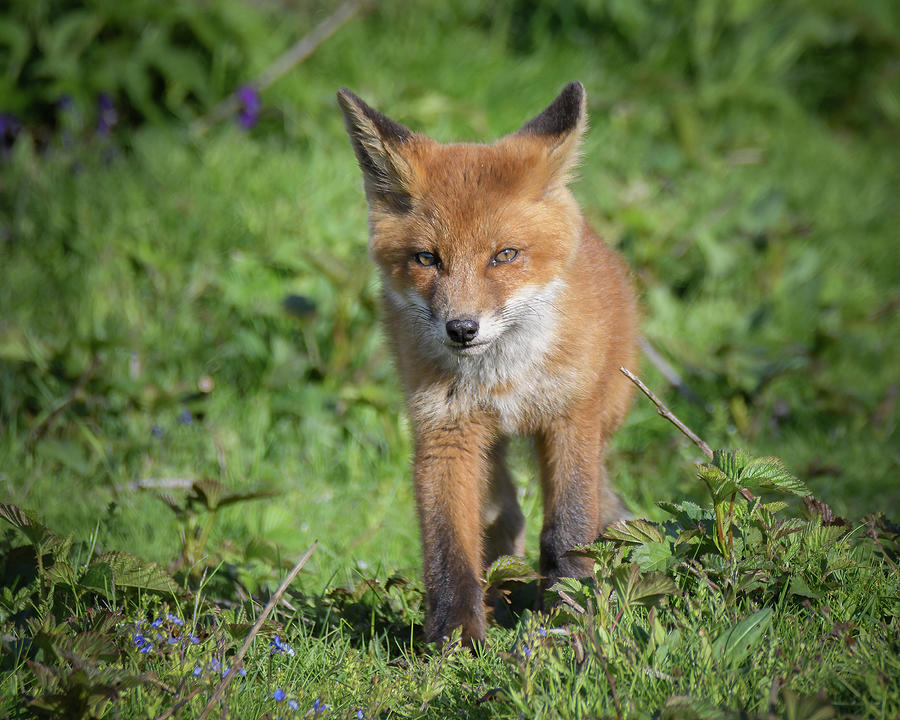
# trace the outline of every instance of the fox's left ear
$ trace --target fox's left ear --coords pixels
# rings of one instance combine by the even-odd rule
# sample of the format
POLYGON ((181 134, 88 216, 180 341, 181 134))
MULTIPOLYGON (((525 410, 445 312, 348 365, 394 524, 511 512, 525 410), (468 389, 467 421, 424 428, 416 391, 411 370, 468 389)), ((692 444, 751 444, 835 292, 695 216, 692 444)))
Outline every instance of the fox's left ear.
POLYGON ((565 183, 569 181, 571 171, 578 162, 580 142, 587 126, 587 104, 584 86, 578 81, 568 83, 553 102, 539 114, 524 125, 515 135, 521 136, 526 135, 535 136, 541 140, 547 149, 552 177, 565 183))

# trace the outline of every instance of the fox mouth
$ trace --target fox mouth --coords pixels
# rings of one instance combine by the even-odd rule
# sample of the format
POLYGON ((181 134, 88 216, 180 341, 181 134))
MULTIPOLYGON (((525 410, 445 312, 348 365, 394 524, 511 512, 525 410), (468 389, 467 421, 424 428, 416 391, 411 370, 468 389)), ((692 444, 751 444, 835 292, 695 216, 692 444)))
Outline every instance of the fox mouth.
POLYGON ((477 355, 484 352, 491 343, 488 341, 479 341, 481 342, 459 343, 450 342, 444 344, 453 354, 463 356, 477 355))

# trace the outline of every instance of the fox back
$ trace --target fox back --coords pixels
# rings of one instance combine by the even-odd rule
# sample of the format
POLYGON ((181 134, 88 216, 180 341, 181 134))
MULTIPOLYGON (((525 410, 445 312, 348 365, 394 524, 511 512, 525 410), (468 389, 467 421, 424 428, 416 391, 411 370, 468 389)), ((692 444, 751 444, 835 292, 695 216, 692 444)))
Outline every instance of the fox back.
POLYGON ((586 99, 581 83, 570 83, 550 106, 516 132, 491 144, 441 144, 383 116, 346 89, 337 95, 363 175, 369 207, 370 252, 382 275, 384 324, 407 397, 416 443, 415 477, 424 551, 429 637, 437 640, 459 624, 467 641, 484 637, 484 609, 479 579, 483 567, 501 554, 521 554, 524 523, 503 459, 506 438, 517 433, 535 437, 541 466, 545 513, 540 562, 546 585, 561 575, 584 573, 584 562, 564 555, 573 545, 594 540, 604 524, 616 518, 620 508, 603 472, 603 451, 609 436, 625 414, 630 388, 617 366, 631 364, 635 356, 637 311, 625 264, 589 228, 569 187, 586 123, 586 99))

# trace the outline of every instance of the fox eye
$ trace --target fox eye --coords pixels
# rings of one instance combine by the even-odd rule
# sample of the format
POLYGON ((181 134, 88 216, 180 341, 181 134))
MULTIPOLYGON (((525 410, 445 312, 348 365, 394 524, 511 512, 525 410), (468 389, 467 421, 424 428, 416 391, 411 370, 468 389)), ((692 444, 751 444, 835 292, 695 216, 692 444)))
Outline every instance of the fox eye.
POLYGON ((516 259, 519 253, 519 249, 510 248, 506 248, 497 253, 492 260, 492 264, 502 264, 511 262, 516 259))
POLYGON ((417 263, 423 266, 428 267, 439 265, 440 261, 437 255, 433 253, 425 251, 415 253, 414 258, 417 263))

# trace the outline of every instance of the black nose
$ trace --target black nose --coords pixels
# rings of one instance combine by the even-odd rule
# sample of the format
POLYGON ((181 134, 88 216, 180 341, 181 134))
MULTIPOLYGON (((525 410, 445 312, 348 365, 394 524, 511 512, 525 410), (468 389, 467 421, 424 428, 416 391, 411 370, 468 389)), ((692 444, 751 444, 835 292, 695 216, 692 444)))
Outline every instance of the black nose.
POLYGON ((446 323, 446 332, 450 339, 458 343, 467 343, 472 341, 478 334, 479 326, 478 321, 470 318, 452 319, 446 323))

